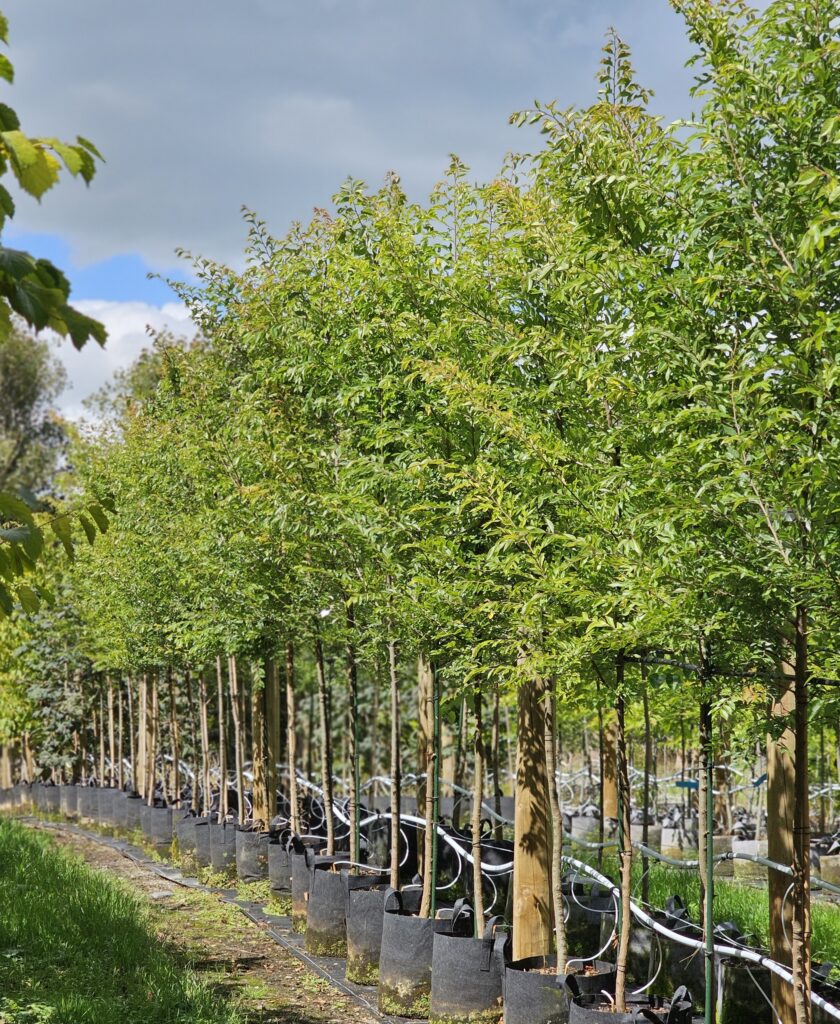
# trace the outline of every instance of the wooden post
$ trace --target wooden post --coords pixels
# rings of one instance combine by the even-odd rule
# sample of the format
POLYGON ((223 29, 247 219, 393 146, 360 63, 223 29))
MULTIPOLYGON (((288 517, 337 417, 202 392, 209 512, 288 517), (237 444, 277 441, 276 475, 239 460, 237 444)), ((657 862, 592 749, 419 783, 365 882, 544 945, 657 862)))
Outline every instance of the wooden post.
POLYGON ((544 680, 525 680, 520 685, 518 693, 518 735, 515 792, 513 899, 513 960, 550 953, 552 933, 551 908, 551 868, 550 809, 546 773, 544 700, 546 689, 544 680))

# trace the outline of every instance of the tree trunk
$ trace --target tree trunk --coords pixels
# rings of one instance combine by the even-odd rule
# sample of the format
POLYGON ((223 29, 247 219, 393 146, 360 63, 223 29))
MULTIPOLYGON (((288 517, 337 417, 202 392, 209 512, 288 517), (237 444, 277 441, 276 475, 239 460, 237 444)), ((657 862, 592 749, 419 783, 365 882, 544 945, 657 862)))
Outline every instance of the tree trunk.
POLYGON ((246 815, 245 797, 243 741, 243 723, 241 693, 238 677, 238 664, 235 656, 229 654, 228 661, 229 691, 231 712, 233 717, 234 747, 238 810, 237 815, 239 823, 244 822, 246 815))
POLYGON ((632 919, 630 908, 632 889, 632 854, 630 810, 631 796, 627 758, 625 726, 625 703, 622 691, 624 676, 624 654, 619 654, 616 665, 615 744, 619 805, 619 840, 621 907, 618 951, 616 959, 616 1011, 626 1013, 626 987, 632 919))
POLYGON ((278 784, 277 769, 281 754, 281 704, 279 669, 275 658, 266 659, 264 667, 265 705, 266 722, 265 727, 266 742, 265 753, 265 784, 267 800, 267 826, 277 813, 277 794, 278 784))
POLYGON ((203 669, 199 672, 199 722, 201 753, 202 800, 198 810, 203 815, 209 816, 211 796, 210 775, 209 708, 209 698, 205 673, 203 669))
POLYGON ((255 823, 261 823, 263 830, 267 829, 270 816, 266 761, 267 763, 266 710, 268 678, 263 673, 263 666, 252 662, 251 677, 251 755, 253 779, 252 786, 252 805, 251 820, 255 823))
MULTIPOLYGON (((767 733, 767 827, 768 859, 790 866, 794 863, 793 837, 795 796, 794 767, 796 735, 792 723, 788 722, 777 740, 767 733)), ((770 908, 770 956, 778 962, 791 967, 791 949, 787 940, 792 934, 791 902, 785 898, 790 885, 790 876, 768 868, 768 881, 770 908)), ((771 988, 772 1002, 781 1024, 794 1024, 796 1017, 793 987, 771 973, 771 988)), ((795 707, 795 689, 792 681, 782 679, 780 695, 771 706, 771 717, 789 719, 795 707)))
POLYGON ((172 806, 180 806, 181 794, 180 757, 180 729, 173 672, 172 667, 168 665, 167 672, 168 690, 170 717, 170 733, 172 764, 172 806))
POLYGON ((605 822, 609 820, 616 821, 619 816, 619 802, 617 776, 617 725, 614 714, 607 713, 605 717, 604 732, 604 760, 602 778, 603 804, 603 818, 605 822))
POLYGON ((116 783, 116 744, 115 721, 114 696, 114 686, 112 678, 108 674, 107 679, 108 734, 108 745, 110 766, 110 770, 108 774, 109 781, 109 785, 113 787, 116 783))
POLYGON ((134 793, 138 793, 137 780, 137 760, 139 756, 137 750, 135 725, 136 725, 135 719, 132 680, 130 675, 126 681, 128 720, 129 752, 132 773, 131 782, 131 788, 134 793))
POLYGON ((345 610, 348 635, 346 646, 346 669, 348 685, 350 726, 349 731, 349 752, 351 783, 350 818, 351 850, 351 858, 357 865, 361 861, 360 808, 360 770, 358 684, 358 673, 355 646, 356 627, 354 606, 350 600, 345 597, 345 610))
POLYGON ((493 710, 491 744, 492 767, 494 796, 494 811, 497 817, 494 822, 493 834, 496 839, 503 839, 503 825, 501 821, 501 808, 502 790, 500 774, 500 699, 498 683, 493 685, 493 710))
POLYGON ((198 751, 199 747, 196 726, 196 713, 192 682, 192 674, 188 666, 184 672, 184 682, 188 710, 189 738, 192 766, 192 779, 190 789, 191 793, 190 800, 190 808, 194 813, 198 813, 199 803, 199 786, 200 768, 198 751))
POLYGON ((227 765, 226 708, 223 683, 222 663, 221 656, 216 656, 218 742, 220 785, 218 816, 218 822, 222 823, 226 818, 228 811, 227 765))
MULTIPOLYGON (((428 659, 422 653, 418 660, 418 718, 419 768, 426 776, 423 789, 425 825, 422 866, 423 885, 420 912, 420 917, 430 917, 432 903, 432 890, 435 884, 433 873, 434 792, 433 778, 434 766, 434 670, 428 659)), ((418 798, 421 791, 418 786, 418 798)))
POLYGON ((315 639, 315 657, 318 686, 321 738, 321 769, 324 809, 327 833, 327 854, 332 855, 335 851, 333 800, 333 767, 331 733, 330 696, 325 671, 322 644, 319 636, 315 639))
POLYGON ((156 785, 156 764, 160 734, 159 693, 157 672, 152 672, 152 686, 150 708, 149 735, 147 741, 148 765, 147 769, 148 775, 146 799, 150 806, 154 805, 156 785))
POLYGON ((460 791, 465 788, 465 783, 467 748, 469 744, 469 710, 466 698, 462 697, 459 707, 458 730, 454 761, 453 788, 453 805, 452 824, 455 829, 460 829, 461 821, 461 811, 464 801, 464 794, 460 791))
POLYGON ((391 825, 390 831, 391 841, 390 884, 395 889, 400 889, 400 845, 401 829, 400 825, 401 815, 401 764, 400 747, 401 733, 399 684, 397 670, 396 644, 392 639, 388 645, 390 692, 391 727, 390 736, 390 768, 391 784, 390 797, 391 825))
POLYGON ((551 902, 550 807, 546 774, 544 697, 546 688, 543 680, 526 680, 520 684, 518 694, 518 735, 515 786, 514 864, 513 877, 513 960, 529 957, 548 954, 551 947, 551 902))
MULTIPOLYGON (((647 681, 647 667, 643 664, 641 669, 644 724, 644 756, 643 813, 642 840, 643 846, 648 846, 649 839, 650 781, 653 770, 653 758, 649 701, 647 681)), ((649 859, 643 852, 642 861, 642 900, 646 905, 649 901, 649 859)))
POLYGON ((794 728, 795 732, 794 771, 793 869, 794 875, 792 938, 792 959, 794 1000, 797 1024, 811 1024, 812 1015, 811 998, 811 919, 810 896, 810 810, 808 747, 808 691, 809 687, 808 652, 808 612, 801 604, 796 607, 795 617, 794 666, 794 728))
POLYGON ((287 722, 287 749, 289 780, 290 826, 293 833, 299 834, 301 830, 300 826, 298 794, 296 772, 297 765, 296 706, 294 663, 294 649, 291 643, 286 644, 285 670, 287 722))
POLYGON ((557 701, 553 685, 546 708, 545 719, 545 751, 547 782, 550 802, 552 846, 551 879, 552 902, 557 960, 556 972, 559 978, 565 975, 568 956, 565 922, 565 906, 562 890, 563 820, 559 789, 557 781, 556 741, 557 701))
POLYGON ((117 785, 120 790, 123 790, 124 780, 124 714, 122 690, 122 686, 118 682, 117 689, 117 712, 118 716, 117 723, 117 785))
POLYGON ((474 720, 474 773, 472 803, 472 819, 471 824, 472 834, 471 851, 473 859, 473 891, 475 930, 475 938, 481 938, 483 934, 484 916, 483 891, 483 882, 481 868, 481 828, 484 768, 484 756, 481 691, 476 689, 473 700, 474 720))
MULTIPOLYGON (((711 706, 704 692, 700 705, 699 734, 701 753, 701 770, 699 774, 698 800, 700 900, 705 950, 705 1001, 707 1009, 706 1018, 708 1024, 714 1024, 715 1009, 713 998, 714 960, 713 937, 714 929, 713 905, 714 889, 713 860, 714 850, 714 825, 713 816, 710 812, 713 805, 712 794, 714 771, 714 753, 711 706)), ((711 677, 705 669, 707 659, 701 654, 704 671, 701 683, 708 687, 711 677)))
POLYGON ((137 749, 136 758, 133 762, 134 782, 134 790, 141 797, 145 799, 147 795, 147 789, 146 785, 148 774, 147 765, 148 757, 147 748, 148 726, 148 675, 142 674, 139 684, 137 726, 137 749))

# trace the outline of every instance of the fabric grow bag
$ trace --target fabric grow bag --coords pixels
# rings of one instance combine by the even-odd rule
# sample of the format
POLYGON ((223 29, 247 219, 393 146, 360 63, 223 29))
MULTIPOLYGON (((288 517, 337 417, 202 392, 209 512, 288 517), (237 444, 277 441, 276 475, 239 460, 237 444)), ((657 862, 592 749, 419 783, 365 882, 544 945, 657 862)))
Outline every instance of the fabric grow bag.
POLYGON ((379 964, 382 936, 385 900, 389 887, 383 883, 369 888, 349 888, 347 892, 346 922, 347 954, 346 977, 358 985, 377 985, 379 977, 379 964))
POLYGON ((98 811, 98 805, 97 788, 88 786, 83 786, 79 789, 78 798, 78 808, 80 818, 91 821, 94 819, 98 811))
POLYGON ((245 882, 254 882, 266 878, 268 874, 268 855, 269 837, 268 833, 252 830, 251 826, 238 826, 235 837, 235 848, 236 870, 237 877, 245 882))
POLYGON ((108 825, 112 824, 113 816, 113 804, 114 790, 103 787, 98 790, 97 801, 97 819, 100 825, 108 825))
POLYGON ((487 921, 481 938, 466 937, 438 932, 434 935, 429 1020, 434 1024, 489 1024, 498 1020, 501 1013, 505 956, 504 950, 508 940, 508 933, 498 930, 503 918, 494 917, 487 921))
POLYGON ((423 1019, 428 1018, 432 979, 432 967, 434 936, 437 932, 466 935, 472 932, 472 914, 463 912, 463 901, 434 919, 417 917, 405 912, 411 905, 416 908, 420 895, 419 890, 410 890, 405 895, 389 888, 385 899, 379 969, 378 1006, 383 1014, 423 1019))
MULTIPOLYGON (((569 1016, 570 988, 568 976, 556 976, 556 955, 524 958, 507 964, 504 976, 504 1024, 566 1024, 569 1016)), ((614 994, 616 974, 614 965, 600 960, 589 966, 594 968, 590 973, 575 973, 576 991, 580 994, 589 994, 604 991, 614 994)))
POLYGON ((143 808, 145 805, 140 795, 127 795, 125 802, 125 829, 129 832, 136 832, 141 831, 141 817, 143 808))
POLYGON ((310 883, 308 896, 305 941, 307 951, 315 955, 338 957, 346 957, 346 934, 345 915, 346 903, 345 888, 341 873, 330 869, 330 865, 316 865, 311 872, 310 883))
POLYGON ((173 825, 173 809, 169 807, 151 807, 150 812, 150 835, 151 841, 157 852, 161 854, 167 853, 171 846, 174 834, 173 825))
POLYGON ((145 839, 149 842, 151 842, 151 812, 152 808, 144 802, 141 807, 140 814, 140 829, 145 839))
POLYGON ((177 850, 182 866, 192 867, 195 861, 195 827, 196 817, 192 811, 175 810, 173 814, 173 829, 175 840, 177 844, 177 850))
POLYGON ((126 820, 126 806, 128 794, 121 790, 114 790, 112 814, 112 823, 115 828, 121 830, 125 828, 126 820))
POLYGON ((285 840, 270 840, 268 847, 268 875, 271 889, 275 892, 291 893, 291 866, 289 845, 285 840))
POLYGON ((196 818, 194 821, 194 852, 197 865, 201 868, 206 868, 211 866, 210 822, 207 818, 196 818))
POLYGON ((675 992, 671 1001, 658 996, 641 999, 631 997, 627 999, 628 1012, 624 1013, 609 1012, 609 999, 603 994, 581 994, 574 997, 570 1005, 569 1014, 569 1024, 642 1024, 646 1022, 666 1024, 692 1024, 692 999, 687 989, 683 986, 675 992))
POLYGON ((210 837, 210 858, 212 870, 217 873, 229 874, 235 872, 236 860, 236 824, 232 822, 225 822, 221 823, 211 823, 209 827, 210 837))
POLYGON ((77 816, 77 787, 71 784, 62 786, 61 789, 59 801, 60 812, 66 817, 73 818, 77 816))
POLYGON ((770 973, 767 968, 735 959, 724 958, 716 962, 716 1019, 719 1024, 773 1024, 770 973))
POLYGON ((47 814, 58 814, 60 809, 60 790, 58 786, 43 786, 42 797, 43 808, 47 814))
POLYGON ((307 907, 310 889, 312 872, 317 865, 333 863, 342 858, 346 859, 346 855, 317 855, 311 847, 305 847, 301 850, 293 849, 290 854, 291 870, 292 923, 294 932, 305 933, 307 925, 307 907))

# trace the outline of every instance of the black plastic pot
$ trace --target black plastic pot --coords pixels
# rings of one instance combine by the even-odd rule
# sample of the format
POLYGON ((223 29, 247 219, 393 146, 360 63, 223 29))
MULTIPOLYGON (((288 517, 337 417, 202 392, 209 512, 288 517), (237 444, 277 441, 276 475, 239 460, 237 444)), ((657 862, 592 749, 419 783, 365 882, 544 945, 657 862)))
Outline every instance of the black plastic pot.
POLYGON ((60 794, 59 803, 60 812, 67 818, 75 818, 77 815, 77 787, 71 784, 62 786, 60 794))
MULTIPOLYGON (((570 997, 567 976, 556 976, 556 955, 526 958, 507 964, 504 977, 504 1024, 566 1024, 569 1017, 569 1003, 570 997)), ((578 994, 587 994, 605 991, 612 994, 615 990, 615 965, 595 960, 590 973, 578 973, 574 975, 578 994)))
POLYGON ((236 830, 235 843, 236 875, 244 882, 254 882, 268 877, 268 856, 269 836, 267 832, 253 831, 250 826, 241 826, 236 830))
POLYGON ((194 853, 197 865, 201 868, 211 867, 210 821, 206 818, 196 818, 194 821, 194 853))
POLYGON ((236 866, 236 824, 232 822, 211 823, 209 827, 210 837, 210 858, 212 870, 216 873, 233 874, 236 866))
POLYGON ((482 937, 478 938, 439 933, 434 936, 429 1020, 435 1024, 489 1024, 498 1020, 501 1012, 505 958, 504 952, 508 939, 507 933, 500 930, 502 918, 494 917, 486 923, 482 937))
POLYGON ((347 951, 346 977, 358 985, 377 985, 379 978, 379 964, 382 936, 385 901, 389 886, 382 884, 369 888, 349 889, 347 893, 346 923, 347 951))
POLYGON ((472 931, 472 915, 463 912, 460 905, 437 919, 421 918, 405 912, 417 905, 419 893, 416 889, 402 894, 389 888, 385 901, 379 969, 378 1002, 380 1012, 390 1016, 402 1016, 418 1019, 428 1019, 432 980, 432 965, 435 933, 469 935, 472 931))
POLYGON ((684 986, 675 992, 671 1001, 655 996, 643 1000, 627 998, 628 1011, 624 1013, 609 1012, 609 1001, 606 995, 599 994, 582 994, 573 998, 569 1011, 569 1024, 639 1024, 660 1021, 664 1024, 692 1024, 692 997, 684 986))
POLYGON ((152 807, 150 818, 150 839, 157 852, 162 855, 169 853, 173 839, 174 832, 173 819, 173 807, 152 807))
POLYGON ((291 870, 290 852, 286 840, 274 839, 269 842, 268 849, 268 875, 271 889, 275 892, 291 893, 291 870))
POLYGON ((145 805, 141 797, 136 795, 127 795, 125 802, 125 829, 129 832, 136 832, 141 831, 141 822, 142 812, 145 805))

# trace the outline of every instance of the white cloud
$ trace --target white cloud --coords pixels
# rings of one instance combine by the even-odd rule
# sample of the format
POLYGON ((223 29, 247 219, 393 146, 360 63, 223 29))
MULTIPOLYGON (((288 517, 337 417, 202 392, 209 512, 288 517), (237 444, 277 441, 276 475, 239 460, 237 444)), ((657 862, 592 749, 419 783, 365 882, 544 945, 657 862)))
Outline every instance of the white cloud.
POLYGON ((83 401, 109 381, 117 370, 125 369, 135 361, 143 349, 151 346, 152 339, 149 333, 166 329, 177 335, 193 336, 195 329, 187 314, 186 307, 178 303, 167 303, 159 307, 140 302, 116 302, 100 300, 84 300, 75 302, 76 309, 103 322, 108 332, 108 341, 103 349, 91 341, 79 352, 68 341, 57 342, 57 355, 67 371, 68 385, 58 402, 59 409, 66 417, 74 419, 91 415, 83 408, 83 401))

